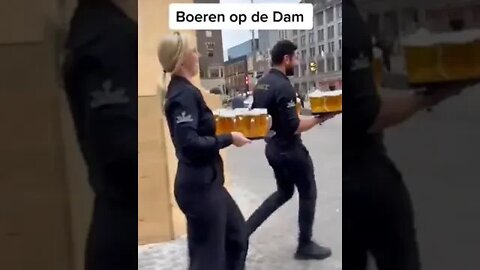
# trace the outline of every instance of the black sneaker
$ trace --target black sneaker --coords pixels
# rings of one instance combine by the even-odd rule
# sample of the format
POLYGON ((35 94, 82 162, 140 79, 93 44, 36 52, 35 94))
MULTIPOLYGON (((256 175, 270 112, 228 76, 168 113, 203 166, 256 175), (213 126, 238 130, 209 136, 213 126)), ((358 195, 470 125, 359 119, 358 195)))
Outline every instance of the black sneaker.
POLYGON ((324 247, 319 245, 312 241, 310 243, 304 244, 299 245, 299 246, 295 254, 295 259, 300 260, 322 260, 327 258, 331 256, 332 253, 330 248, 324 247))

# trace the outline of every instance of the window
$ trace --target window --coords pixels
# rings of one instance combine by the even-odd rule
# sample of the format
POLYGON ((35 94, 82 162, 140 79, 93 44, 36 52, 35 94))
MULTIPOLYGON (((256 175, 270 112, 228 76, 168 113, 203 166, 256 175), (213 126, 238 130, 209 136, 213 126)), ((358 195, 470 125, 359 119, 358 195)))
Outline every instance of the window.
POLYGON ((313 32, 309 32, 309 43, 312 44, 314 43, 314 33, 313 32))
POLYGON ((325 71, 325 60, 323 59, 319 59, 317 62, 317 72, 320 73, 324 73, 325 71))
POLYGON ((342 18, 342 5, 340 4, 336 6, 337 18, 342 18))
POLYGON ((209 78, 220 78, 220 69, 216 68, 213 68, 209 70, 210 75, 209 78))
POLYGON ((342 36, 342 22, 338 23, 337 27, 338 31, 338 35, 341 36, 342 36))
POLYGON ((338 42, 339 44, 338 48, 339 46, 339 50, 342 50, 342 39, 341 38, 338 42))
POLYGON ((302 50, 301 53, 302 60, 306 59, 306 50, 302 50))
POLYGON ((323 44, 319 46, 319 55, 323 57, 325 54, 325 44, 324 46, 323 44))
POLYGON ((206 32, 205 30, 205 34, 207 38, 211 38, 212 36, 212 31, 207 30, 206 32))
POLYGON ((294 67, 294 76, 296 77, 300 77, 299 70, 299 66, 298 65, 294 67))
POLYGON ((310 56, 313 57, 315 56, 315 47, 311 47, 313 48, 310 48, 310 56))
POLYGON ((321 29, 317 31, 318 38, 318 42, 323 42, 324 40, 324 29, 321 29))
POLYGON ((327 72, 335 71, 335 61, 334 61, 335 59, 331 57, 327 58, 327 72))
POLYGON ((339 56, 338 59, 338 70, 340 70, 341 72, 342 68, 342 56, 339 56))
POLYGON ((307 65, 306 64, 302 64, 301 69, 302 74, 305 75, 307 74, 307 65))
POLYGON ((329 42, 328 45, 328 53, 333 53, 335 51, 335 47, 334 42, 329 42))
POLYGON ((306 38, 304 34, 302 37, 301 35, 301 39, 300 42, 301 46, 305 46, 306 44, 306 38))
POLYGON ((326 15, 327 23, 329 23, 333 21, 334 19, 334 11, 333 7, 331 7, 326 10, 326 15))
POLYGON ((333 26, 329 26, 327 30, 327 38, 329 39, 333 39, 334 37, 334 26, 332 25, 333 26))
POLYGON ((315 15, 316 19, 315 18, 316 22, 316 25, 320 26, 324 24, 324 12, 322 11, 320 12, 315 15))
POLYGON ((205 44, 207 48, 207 56, 209 57, 213 57, 214 53, 214 51, 215 43, 213 42, 206 42, 205 44))
POLYGON ((297 30, 293 30, 293 35, 296 36, 298 31, 297 30))

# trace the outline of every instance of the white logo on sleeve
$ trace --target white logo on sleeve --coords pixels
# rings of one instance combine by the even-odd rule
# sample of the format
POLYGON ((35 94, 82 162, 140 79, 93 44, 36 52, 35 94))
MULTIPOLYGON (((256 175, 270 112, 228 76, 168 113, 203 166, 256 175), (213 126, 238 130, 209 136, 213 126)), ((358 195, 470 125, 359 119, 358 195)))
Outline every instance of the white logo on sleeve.
POLYGON ((181 114, 176 117, 176 122, 177 124, 193 122, 194 121, 192 116, 191 115, 187 115, 187 114, 184 110, 181 114))
POLYGON ((126 90, 122 88, 112 91, 112 80, 106 80, 103 84, 101 90, 98 90, 91 93, 92 99, 89 105, 93 108, 96 108, 107 105, 112 105, 125 104, 130 101, 126 94, 126 90))
POLYGON ((370 62, 368 58, 368 57, 365 56, 363 52, 362 51, 358 57, 358 58, 353 59, 353 62, 351 67, 351 71, 355 71, 363 69, 366 69, 370 67, 370 62))
POLYGON ((296 107, 296 105, 294 101, 292 99, 287 105, 287 109, 296 107))

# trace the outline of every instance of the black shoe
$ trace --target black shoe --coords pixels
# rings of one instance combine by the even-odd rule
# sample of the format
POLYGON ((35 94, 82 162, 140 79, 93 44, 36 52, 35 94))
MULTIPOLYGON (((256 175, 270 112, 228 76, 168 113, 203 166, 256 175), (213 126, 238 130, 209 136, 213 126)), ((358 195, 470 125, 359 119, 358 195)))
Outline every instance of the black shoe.
POLYGON ((299 245, 299 246, 295 254, 295 259, 300 260, 322 260, 327 258, 331 256, 332 253, 330 248, 324 247, 319 245, 312 241, 310 243, 304 244, 299 245))

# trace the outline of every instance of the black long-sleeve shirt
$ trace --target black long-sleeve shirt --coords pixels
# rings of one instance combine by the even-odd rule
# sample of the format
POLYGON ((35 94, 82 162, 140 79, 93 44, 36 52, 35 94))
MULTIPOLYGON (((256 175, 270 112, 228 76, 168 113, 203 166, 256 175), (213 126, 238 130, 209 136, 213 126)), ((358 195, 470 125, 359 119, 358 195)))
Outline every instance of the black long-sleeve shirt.
POLYGON ((166 96, 165 109, 168 124, 172 140, 174 144, 179 162, 191 165, 204 165, 215 161, 219 156, 219 150, 232 144, 233 140, 230 134, 215 136, 215 119, 213 114, 206 104, 200 91, 186 79, 179 76, 173 75, 168 87, 166 96))
POLYGON ((268 74, 263 77, 258 81, 253 94, 254 100, 251 108, 266 108, 271 116, 272 118, 272 125, 271 130, 275 131, 275 138, 285 144, 292 144, 301 141, 300 135, 295 133, 298 129, 300 122, 296 109, 296 93, 287 76, 277 69, 271 69, 268 74))
POLYGON ((101 1, 97 3, 80 4, 73 17, 66 46, 68 52, 64 67, 64 77, 65 87, 76 130, 76 134, 89 171, 90 182, 96 194, 122 201, 129 201, 137 196, 138 177, 137 170, 137 70, 137 24, 129 18, 117 7, 108 1, 101 1))
POLYGON ((344 160, 351 158, 355 162, 355 158, 367 152, 384 152, 382 133, 374 134, 368 132, 379 112, 381 101, 375 86, 373 71, 373 47, 370 33, 353 0, 346 0, 343 5, 344 13, 344 26, 345 30, 343 35, 344 45, 342 50, 343 60, 343 80, 344 96, 343 100, 344 104, 343 109, 343 138, 344 160))

